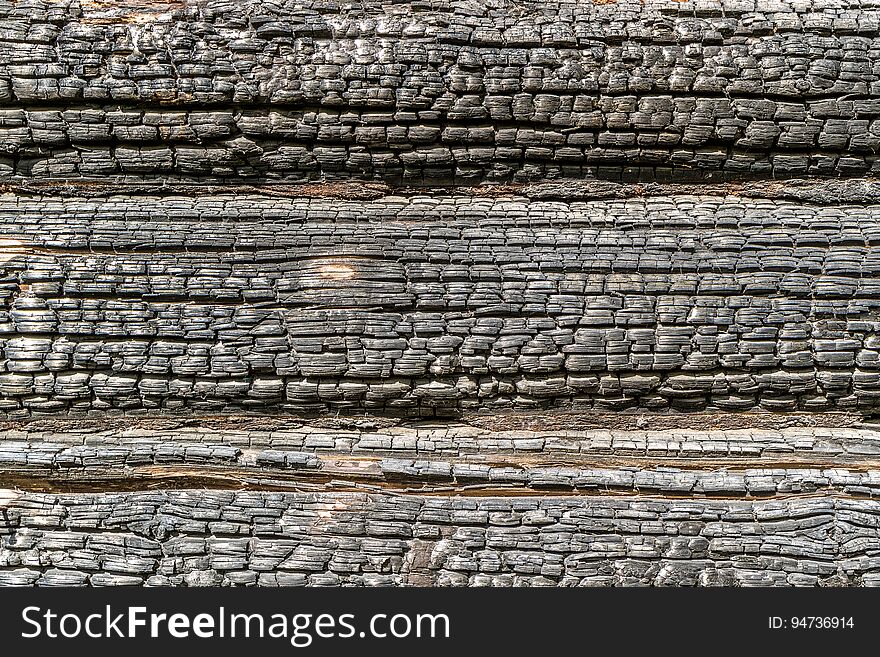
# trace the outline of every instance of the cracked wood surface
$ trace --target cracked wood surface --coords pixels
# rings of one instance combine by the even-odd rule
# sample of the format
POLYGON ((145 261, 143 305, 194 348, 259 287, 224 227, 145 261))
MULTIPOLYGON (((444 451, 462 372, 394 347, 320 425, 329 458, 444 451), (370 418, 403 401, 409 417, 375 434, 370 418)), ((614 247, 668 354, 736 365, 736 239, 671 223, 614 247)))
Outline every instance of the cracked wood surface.
POLYGON ((311 180, 363 178, 410 184, 466 184, 583 176, 630 180, 672 180, 799 176, 861 176, 878 171, 880 138, 879 10, 874 3, 819 0, 800 2, 621 0, 616 2, 472 0, 405 3, 382 0, 355 3, 230 1, 98 3, 65 1, 0 3, 0 132, 4 145, 0 175, 42 178, 126 175, 141 177, 311 180))
POLYGON ((419 497, 378 493, 283 493, 186 490, 72 495, 4 492, 0 582, 9 585, 199 585, 518 586, 877 585, 876 539, 880 514, 876 501, 828 497, 781 500, 680 500, 646 497, 551 496, 512 498, 419 497))
POLYGON ((46 431, 25 426, 0 433, 0 479, 31 489, 59 490, 156 489, 210 482, 213 488, 313 490, 371 488, 415 494, 450 493, 469 495, 560 493, 622 494, 642 493, 689 497, 777 497, 840 493, 855 497, 873 497, 880 485, 880 432, 868 427, 819 427, 653 430, 487 430, 465 423, 405 424, 373 429, 336 429, 304 424, 298 427, 242 430, 187 426, 172 429, 128 428, 46 431))
POLYGON ((871 586, 880 584, 880 429, 873 421, 880 397, 880 165, 880 7, 875 2, 708 0, 339 2, 0 0, 0 586, 112 585, 403 586, 871 586))
POLYGON ((37 415, 161 410, 176 413, 252 410, 302 414, 367 412, 405 417, 454 417, 467 412, 558 408, 582 410, 743 410, 876 412, 880 379, 880 204, 855 200, 874 194, 874 185, 860 182, 841 188, 776 187, 774 197, 664 192, 596 198, 546 199, 547 187, 517 195, 388 193, 371 200, 226 192, 208 197, 172 194, 80 196, 75 185, 66 195, 0 195, 3 271, 0 281, 0 343, 5 361, 0 378, 0 411, 13 420, 37 415), (843 201, 827 199, 830 189, 842 190, 843 201))

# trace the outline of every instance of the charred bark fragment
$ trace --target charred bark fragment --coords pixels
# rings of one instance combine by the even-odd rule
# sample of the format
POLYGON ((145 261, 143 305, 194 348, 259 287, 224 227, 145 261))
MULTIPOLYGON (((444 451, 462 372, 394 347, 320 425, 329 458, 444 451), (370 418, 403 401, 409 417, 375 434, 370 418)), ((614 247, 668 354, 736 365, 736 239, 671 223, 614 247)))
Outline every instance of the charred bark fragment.
POLYGON ((834 0, 679 2, 671 0, 365 2, 0 2, 0 585, 677 585, 880 585, 880 434, 875 423, 880 389, 880 189, 872 177, 880 167, 880 8, 834 0))

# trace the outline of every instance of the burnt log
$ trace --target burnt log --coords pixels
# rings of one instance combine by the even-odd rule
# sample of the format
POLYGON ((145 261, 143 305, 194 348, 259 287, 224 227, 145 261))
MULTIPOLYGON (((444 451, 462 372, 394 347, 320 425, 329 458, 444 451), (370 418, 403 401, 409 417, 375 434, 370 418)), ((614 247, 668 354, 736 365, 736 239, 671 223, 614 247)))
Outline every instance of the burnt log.
POLYGON ((369 2, 34 2, 0 3, 0 585, 716 586, 871 586, 880 584, 877 558, 880 481, 880 190, 880 10, 867 3, 637 0, 369 2))

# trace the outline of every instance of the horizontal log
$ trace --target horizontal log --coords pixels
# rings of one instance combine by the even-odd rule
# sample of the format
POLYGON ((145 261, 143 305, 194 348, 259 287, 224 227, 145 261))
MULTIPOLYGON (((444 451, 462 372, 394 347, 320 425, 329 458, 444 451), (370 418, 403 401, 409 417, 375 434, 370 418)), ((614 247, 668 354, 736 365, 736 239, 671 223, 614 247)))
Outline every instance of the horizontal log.
POLYGON ((338 3, 187 0, 0 2, 0 585, 698 586, 871 586, 879 584, 880 434, 870 419, 880 406, 880 210, 880 79, 880 7, 869 1, 527 0, 338 3))
POLYGON ((150 409, 204 412, 256 409, 295 413, 369 412, 418 417, 456 415, 467 411, 542 408, 682 410, 876 410, 880 383, 880 344, 877 340, 880 287, 880 206, 689 193, 614 199, 542 200, 514 195, 460 196, 386 195, 370 201, 226 193, 205 197, 172 196, 42 197, 8 195, 0 198, 0 218, 6 240, 0 294, 0 409, 12 418, 31 414, 150 409))
POLYGON ((436 184, 537 180, 557 177, 666 180, 813 175, 859 176, 880 171, 880 75, 873 63, 880 55, 880 10, 868 4, 774 2, 773 7, 737 0, 707 3, 666 0, 618 0, 614 2, 470 2, 399 3, 388 0, 342 5, 320 2, 135 2, 112 5, 66 1, 47 3, 4 2, 0 7, 0 63, 6 72, 0 86, 0 137, 4 144, 0 175, 51 178, 108 176, 310 180, 380 179, 395 183, 436 184))
MULTIPOLYGON (((880 496, 880 432, 866 427, 797 426, 774 431, 757 427, 736 429, 570 430, 488 430, 466 423, 408 424, 368 429, 310 426, 239 430, 194 425, 190 420, 173 429, 140 428, 135 420, 115 428, 43 431, 21 428, 0 432, 0 484, 32 491, 132 491, 164 487, 303 491, 376 489, 422 495, 436 493, 452 495, 595 494, 605 495, 640 494, 673 497, 786 497, 806 494, 847 495, 858 499, 880 496)), ((761 424, 748 414, 727 419, 731 425, 761 424)), ((822 415, 804 417, 803 422, 825 422, 822 415)))
POLYGON ((750 586, 877 585, 879 564, 877 554, 878 501, 829 498, 756 501, 732 500, 671 500, 624 497, 456 498, 357 493, 275 493, 270 492, 180 491, 63 495, 2 491, 0 582, 5 585, 284 585, 426 586, 731 585, 750 586))

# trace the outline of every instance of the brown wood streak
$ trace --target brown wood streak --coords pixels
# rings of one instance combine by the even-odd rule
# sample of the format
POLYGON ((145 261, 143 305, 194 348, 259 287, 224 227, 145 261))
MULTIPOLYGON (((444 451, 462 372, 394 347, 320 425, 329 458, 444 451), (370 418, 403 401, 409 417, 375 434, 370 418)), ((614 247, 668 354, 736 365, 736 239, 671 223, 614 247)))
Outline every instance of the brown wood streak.
POLYGON ((0 585, 111 584, 519 585, 879 583, 880 429, 865 418, 880 417, 877 266, 880 189, 875 76, 858 52, 878 48, 875 7, 783 7, 766 22, 736 3, 681 7, 673 0, 590 0, 560 8, 552 3, 228 3, 209 0, 48 0, 50 9, 14 0, 5 42, 14 64, 0 84, 5 140, 0 167, 6 237, 0 240, 0 265, 5 264, 0 370, 0 585))

